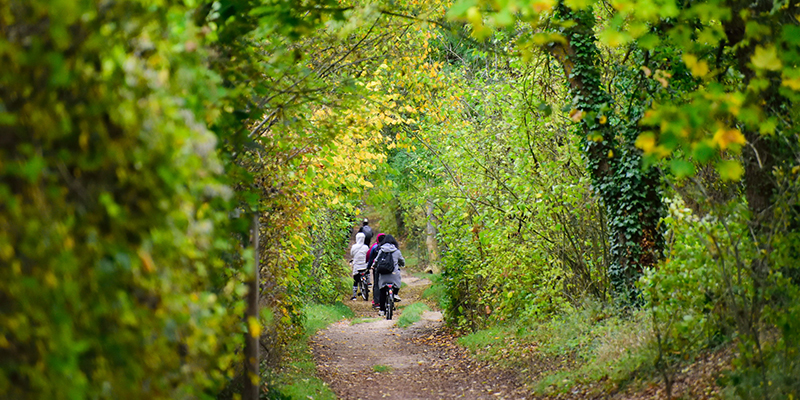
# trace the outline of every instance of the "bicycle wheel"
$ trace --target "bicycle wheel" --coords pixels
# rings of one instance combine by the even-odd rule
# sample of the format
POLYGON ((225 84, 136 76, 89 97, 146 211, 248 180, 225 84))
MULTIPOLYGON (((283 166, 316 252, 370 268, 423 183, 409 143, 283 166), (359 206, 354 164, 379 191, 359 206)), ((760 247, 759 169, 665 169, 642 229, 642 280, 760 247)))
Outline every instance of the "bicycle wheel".
POLYGON ((387 295, 386 314, 386 319, 390 321, 393 317, 394 305, 394 298, 393 294, 391 290, 390 289, 387 295))
POLYGON ((369 290, 368 285, 365 279, 362 279, 359 284, 361 293, 361 298, 362 296, 363 300, 367 301, 369 297, 369 290))

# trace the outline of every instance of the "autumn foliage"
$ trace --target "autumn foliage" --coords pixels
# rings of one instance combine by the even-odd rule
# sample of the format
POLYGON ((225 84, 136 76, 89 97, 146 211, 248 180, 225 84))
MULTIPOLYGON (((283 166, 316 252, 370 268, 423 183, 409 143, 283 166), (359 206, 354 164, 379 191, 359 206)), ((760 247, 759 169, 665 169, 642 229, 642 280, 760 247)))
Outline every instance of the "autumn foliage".
POLYGON ((260 319, 250 321, 265 351, 263 367, 272 372, 286 357, 287 345, 303 331, 303 304, 336 302, 345 290, 348 269, 342 257, 357 219, 368 209, 382 218, 381 229, 397 235, 425 269, 442 273, 442 304, 449 325, 463 332, 504 324, 528 326, 596 304, 623 319, 642 311, 652 325, 652 364, 669 387, 681 364, 701 351, 735 340, 740 352, 729 385, 738 398, 798 396, 800 273, 797 268, 800 153, 796 124, 800 86, 797 5, 793 3, 659 0, 407 1, 356 3, 315 0, 126 1, 14 0, 0 3, 0 392, 12 398, 211 398, 235 393, 241 369, 244 282, 254 261, 260 263, 260 319), (262 242, 255 255, 248 235, 255 214, 262 242))

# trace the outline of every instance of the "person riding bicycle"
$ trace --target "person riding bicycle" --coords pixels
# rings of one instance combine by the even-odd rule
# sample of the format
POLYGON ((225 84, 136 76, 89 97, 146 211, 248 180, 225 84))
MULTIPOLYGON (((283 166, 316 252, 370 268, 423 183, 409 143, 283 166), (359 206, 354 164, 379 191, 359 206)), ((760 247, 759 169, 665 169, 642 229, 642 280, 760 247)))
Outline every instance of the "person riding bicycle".
MULTIPOLYGON (((367 268, 372 270, 372 277, 371 282, 377 283, 378 279, 377 273, 372 266, 379 250, 381 245, 383 244, 383 240, 386 234, 384 233, 378 233, 376 236, 376 242, 372 245, 367 253, 367 268)), ((373 299, 372 304, 373 308, 379 308, 378 297, 378 291, 373 289, 373 299)))
POLYGON ((399 249, 399 245, 395 238, 388 234, 383 237, 383 243, 380 247, 375 259, 377 260, 381 257, 381 253, 388 253, 392 257, 393 267, 392 273, 378 275, 378 281, 376 287, 380 289, 379 300, 380 311, 379 315, 385 315, 386 309, 386 298, 388 290, 385 286, 390 283, 392 283, 394 300, 399 301, 402 299, 398 296, 401 282, 400 268, 405 266, 405 261, 399 249))
POLYGON ((361 275, 367 273, 367 263, 366 256, 369 249, 367 245, 364 244, 365 237, 364 233, 360 232, 356 234, 356 243, 352 246, 350 251, 351 257, 353 280, 353 290, 351 300, 356 300, 357 293, 361 275))
POLYGON ((365 239, 364 244, 365 244, 369 247, 370 244, 373 236, 373 232, 371 228, 368 224, 369 224, 368 218, 364 218, 362 222, 362 226, 359 230, 358 232, 361 232, 365 234, 365 239))
POLYGON ((367 260, 368 266, 373 261, 378 251, 380 246, 383 242, 382 241, 383 237, 387 234, 383 233, 378 233, 376 236, 376 240, 374 244, 371 245, 367 253, 367 260))

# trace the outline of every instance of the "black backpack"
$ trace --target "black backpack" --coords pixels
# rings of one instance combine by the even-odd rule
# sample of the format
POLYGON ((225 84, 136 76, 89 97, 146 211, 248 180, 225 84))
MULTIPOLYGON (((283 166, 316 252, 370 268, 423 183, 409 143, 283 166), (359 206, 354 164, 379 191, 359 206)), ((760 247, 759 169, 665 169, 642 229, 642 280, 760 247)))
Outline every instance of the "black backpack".
POLYGON ((393 273, 394 269, 394 261, 391 252, 385 252, 381 251, 378 255, 375 262, 375 269, 378 274, 389 274, 393 273))

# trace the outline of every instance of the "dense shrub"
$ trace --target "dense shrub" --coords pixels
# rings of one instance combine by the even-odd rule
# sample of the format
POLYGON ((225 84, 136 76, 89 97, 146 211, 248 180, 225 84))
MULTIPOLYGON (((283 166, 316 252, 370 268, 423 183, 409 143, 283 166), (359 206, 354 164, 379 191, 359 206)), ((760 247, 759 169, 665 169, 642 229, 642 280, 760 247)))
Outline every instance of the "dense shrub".
POLYGON ((223 91, 215 74, 204 66, 203 32, 192 23, 185 2, 11 1, 0 5, 0 144, 0 300, 0 391, 8 398, 198 398, 218 387, 231 363, 238 340, 238 284, 230 278, 237 270, 224 268, 222 255, 233 250, 228 238, 228 202, 233 194, 222 178, 223 166, 216 153, 217 137, 205 127, 222 111, 215 105, 223 91))

